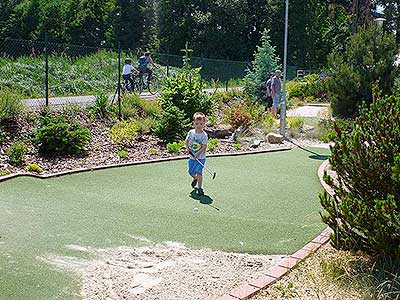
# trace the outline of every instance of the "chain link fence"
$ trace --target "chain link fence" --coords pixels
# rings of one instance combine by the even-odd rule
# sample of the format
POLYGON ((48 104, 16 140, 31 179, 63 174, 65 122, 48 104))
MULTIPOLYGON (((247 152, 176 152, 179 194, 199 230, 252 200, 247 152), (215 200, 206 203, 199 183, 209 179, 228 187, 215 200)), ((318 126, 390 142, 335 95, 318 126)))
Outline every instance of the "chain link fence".
MULTIPOLYGON (((131 50, 84 46, 56 43, 46 40, 42 41, 11 39, 0 39, 0 88, 7 87, 19 94, 25 99, 25 104, 32 109, 38 109, 48 106, 87 105, 94 102, 97 95, 117 95, 121 80, 120 76, 125 57, 131 57, 134 66, 136 61, 143 53, 139 50, 131 50)), ((248 62, 211 59, 203 57, 191 57, 191 66, 196 67, 201 67, 201 77, 208 88, 224 88, 241 86, 247 70, 252 65, 248 62)), ((165 76, 169 76, 177 72, 183 65, 182 56, 163 53, 152 53, 155 63, 159 66, 165 76)), ((288 78, 295 78, 296 68, 288 67, 288 78)))

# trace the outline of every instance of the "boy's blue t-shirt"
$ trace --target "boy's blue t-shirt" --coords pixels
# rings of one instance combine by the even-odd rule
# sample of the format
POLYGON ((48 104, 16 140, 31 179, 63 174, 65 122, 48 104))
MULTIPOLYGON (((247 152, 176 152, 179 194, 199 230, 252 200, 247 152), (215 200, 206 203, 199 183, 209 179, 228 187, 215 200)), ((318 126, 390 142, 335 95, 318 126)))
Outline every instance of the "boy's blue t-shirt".
MULTIPOLYGON (((199 133, 196 133, 195 129, 191 129, 188 133, 187 137, 189 149, 195 154, 199 151, 202 145, 207 145, 208 143, 208 135, 203 131, 199 133)), ((200 159, 205 159, 206 157, 206 151, 205 151, 197 158, 200 159)), ((192 156, 191 159, 193 159, 192 156)))

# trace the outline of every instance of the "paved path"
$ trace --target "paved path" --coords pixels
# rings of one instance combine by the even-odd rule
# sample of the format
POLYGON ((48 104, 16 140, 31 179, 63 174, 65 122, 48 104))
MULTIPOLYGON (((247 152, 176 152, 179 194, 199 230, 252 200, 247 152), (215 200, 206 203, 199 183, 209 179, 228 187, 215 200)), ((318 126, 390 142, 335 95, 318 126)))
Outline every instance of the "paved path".
MULTIPOLYGON (((89 95, 87 96, 80 96, 58 97, 53 97, 49 98, 49 103, 51 107, 60 107, 69 105, 74 104, 85 106, 89 105, 95 102, 96 97, 93 95, 89 95)), ((24 100, 25 104, 29 109, 34 110, 44 107, 46 102, 45 98, 37 98, 35 99, 28 99, 24 100)), ((147 100, 154 100, 158 95, 152 95, 147 92, 141 94, 140 97, 147 100)), ((205 89, 204 91, 211 94, 217 91, 226 91, 226 88, 219 88, 217 89, 205 89)), ((115 95, 110 95, 110 102, 114 96, 115 95)), ((229 88, 230 91, 237 88, 229 88)), ((241 89, 240 87, 236 89, 241 89)))
POLYGON ((315 118, 320 117, 325 114, 328 113, 329 108, 329 104, 322 104, 320 105, 309 105, 297 107, 288 111, 287 114, 288 117, 304 117, 315 118))

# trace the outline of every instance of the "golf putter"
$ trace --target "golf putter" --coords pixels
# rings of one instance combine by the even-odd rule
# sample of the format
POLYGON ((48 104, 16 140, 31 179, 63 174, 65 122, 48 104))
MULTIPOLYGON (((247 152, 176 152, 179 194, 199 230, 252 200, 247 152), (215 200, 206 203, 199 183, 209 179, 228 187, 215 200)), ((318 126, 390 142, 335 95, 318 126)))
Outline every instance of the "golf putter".
POLYGON ((216 178, 216 172, 212 172, 208 167, 201 163, 202 162, 198 160, 195 156, 193 152, 189 150, 189 154, 204 168, 205 168, 207 172, 211 175, 213 180, 216 178))

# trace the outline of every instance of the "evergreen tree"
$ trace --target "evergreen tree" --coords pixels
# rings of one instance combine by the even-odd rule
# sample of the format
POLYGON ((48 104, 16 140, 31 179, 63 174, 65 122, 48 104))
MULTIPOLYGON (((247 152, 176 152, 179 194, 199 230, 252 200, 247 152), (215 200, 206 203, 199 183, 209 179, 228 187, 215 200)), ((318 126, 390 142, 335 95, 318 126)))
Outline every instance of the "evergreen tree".
POLYGON ((265 97, 266 85, 265 85, 270 73, 278 68, 279 60, 274 47, 271 44, 268 30, 265 30, 262 36, 261 41, 261 46, 258 46, 255 54, 254 55, 253 69, 249 71, 246 77, 245 88, 246 92, 251 95, 257 100, 262 101, 265 97))
POLYGON ((364 101, 369 105, 373 99, 373 85, 385 94, 390 94, 394 84, 394 80, 399 76, 400 72, 399 67, 394 66, 398 51, 394 34, 384 34, 383 30, 374 24, 370 26, 365 29, 361 30, 350 39, 344 52, 335 52, 330 56, 328 70, 329 79, 328 83, 329 89, 328 97, 330 98, 332 105, 334 114, 339 116, 346 117, 352 116, 358 112, 358 106, 364 101))

